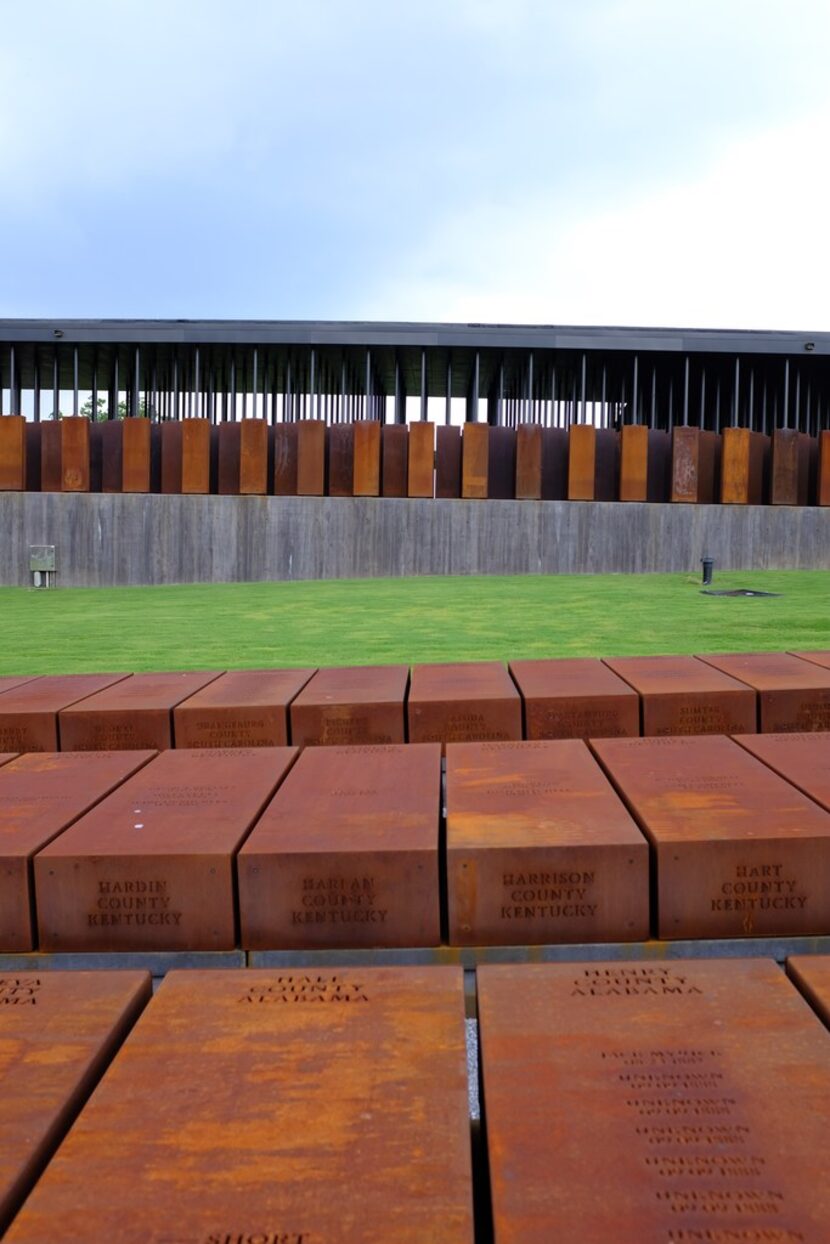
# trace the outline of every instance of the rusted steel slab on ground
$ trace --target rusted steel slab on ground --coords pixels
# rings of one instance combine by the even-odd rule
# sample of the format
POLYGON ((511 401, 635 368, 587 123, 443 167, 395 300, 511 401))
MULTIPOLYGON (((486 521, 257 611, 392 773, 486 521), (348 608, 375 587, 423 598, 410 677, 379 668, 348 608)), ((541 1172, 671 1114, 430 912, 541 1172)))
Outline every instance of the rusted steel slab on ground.
POLYGON ((7 676, 0 676, 0 696, 9 691, 28 683, 33 682, 39 676, 35 675, 22 675, 18 676, 12 675, 7 676))
POLYGON ((59 720, 61 750, 114 750, 144 748, 163 750, 173 746, 173 709, 180 703, 217 678, 220 671, 206 672, 187 672, 141 673, 132 675, 60 713, 59 720))
POLYGON ((0 491, 25 491, 27 472, 27 420, 21 415, 5 415, 0 418, 0 491))
POLYGON ((18 753, 8 752, 6 753, 0 753, 0 766, 6 765, 11 761, 17 758, 18 753))
POLYGON ((830 671, 787 653, 762 653, 701 655, 698 659, 751 687, 758 695, 758 725, 762 732, 821 731, 830 729, 830 671))
POLYGON ((35 948, 34 911, 34 891, 32 881, 32 859, 38 851, 151 759, 154 752, 57 753, 32 753, 4 766, 0 774, 0 951, 7 953, 31 951, 35 948))
POLYGON ((0 696, 0 748, 22 752, 37 751, 57 751, 59 746, 59 712, 101 691, 127 679, 127 674, 76 674, 71 675, 45 676, 27 681, 0 696))
POLYGON ((176 706, 173 712, 175 745, 182 748, 283 746, 289 743, 289 705, 316 671, 312 669, 286 669, 282 670, 235 670, 221 675, 186 700, 176 706))
POLYGON ((527 739, 555 739, 628 736, 637 737, 640 732, 640 701, 636 691, 599 659, 553 659, 549 660, 523 660, 510 662, 509 669, 523 699, 525 719, 525 735, 527 739))
POLYGON ((584 1244, 816 1244, 830 1238, 830 1198, 826 1137, 830 1119, 830 1041, 788 980, 773 962, 757 961, 653 965, 609 963, 480 968, 478 974, 478 998, 495 1244, 551 1244, 551 1240, 584 1244))
POLYGON ((439 866, 440 750, 436 745, 404 745, 383 747, 306 748, 239 853, 238 867, 241 944, 245 949, 392 946, 434 946, 440 942, 439 866))
POLYGON ((692 656, 644 656, 604 659, 604 663, 638 692, 642 702, 642 726, 644 736, 748 733, 757 729, 756 692, 692 656))
POLYGON ((764 504, 767 495, 770 452, 770 436, 744 428, 724 428, 722 435, 722 463, 720 487, 720 501, 724 504, 764 504))
POLYGON ((407 493, 409 497, 432 498, 434 494, 435 460, 435 424, 427 421, 420 421, 410 424, 409 429, 407 493))
POLYGON ((721 450, 721 439, 718 433, 688 426, 676 426, 672 431, 671 474, 670 501, 684 503, 707 504, 714 503, 719 494, 719 485, 721 450))
POLYGON ((735 735, 734 740, 784 778, 830 812, 830 733, 787 733, 780 734, 735 735))
POLYGON ((791 655, 796 656, 802 660, 821 666, 826 669, 830 669, 830 650, 802 650, 800 651, 792 651, 791 655))
POLYGON ((124 950, 229 950, 236 945, 234 854, 297 755, 294 748, 165 751, 35 856, 34 869, 40 947, 49 953, 124 950))
POLYGON ((360 1240, 362 1244, 472 1244, 473 1230, 462 972, 456 968, 294 971, 177 972, 168 975, 102 1084, 11 1229, 11 1242, 69 1239, 138 1244, 186 1241, 202 1244, 310 1244, 360 1240))
POLYGON ((408 666, 357 666, 318 670, 290 705, 291 739, 296 745, 391 744, 405 742, 405 701, 409 675, 408 666))
POLYGON ((639 941, 649 936, 649 851, 647 842, 585 744, 578 739, 543 742, 450 744, 447 749, 447 877, 450 943, 454 945, 497 945, 639 941))
POLYGON ((207 419, 191 418, 178 421, 168 420, 160 425, 161 439, 161 491, 165 494, 206 494, 210 492, 210 450, 211 424, 207 419))
POLYGON ((505 666, 498 662, 467 662, 442 664, 424 664, 413 666, 408 704, 409 738, 411 742, 511 741, 522 738, 521 697, 505 666))
MULTIPOLYGON (((11 1219, 102 1074, 151 994, 151 981, 148 972, 95 972, 0 973, 0 1092, 3 1104, 0 1113, 0 1234, 11 1219)), ((68 1238, 65 1229, 55 1227, 56 1238, 68 1238)), ((91 1238, 83 1229, 76 1238, 91 1238)))
POLYGON ((656 850, 657 933, 661 938, 814 935, 830 934, 830 814, 730 739, 706 735, 690 738, 591 741, 593 749, 656 850))
POLYGON ((830 1027, 830 955, 801 955, 788 958, 786 966, 787 974, 799 990, 807 999, 826 1026, 830 1027))

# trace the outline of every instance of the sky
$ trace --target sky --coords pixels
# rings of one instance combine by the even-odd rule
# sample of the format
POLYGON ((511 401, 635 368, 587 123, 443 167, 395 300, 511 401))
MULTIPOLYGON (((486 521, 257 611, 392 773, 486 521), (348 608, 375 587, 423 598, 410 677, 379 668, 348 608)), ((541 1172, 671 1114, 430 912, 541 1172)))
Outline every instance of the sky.
POLYGON ((0 0, 0 316, 343 319, 830 330, 828 214, 830 195, 830 7, 825 0, 467 0, 164 0, 39 0, 36 6, 0 0))

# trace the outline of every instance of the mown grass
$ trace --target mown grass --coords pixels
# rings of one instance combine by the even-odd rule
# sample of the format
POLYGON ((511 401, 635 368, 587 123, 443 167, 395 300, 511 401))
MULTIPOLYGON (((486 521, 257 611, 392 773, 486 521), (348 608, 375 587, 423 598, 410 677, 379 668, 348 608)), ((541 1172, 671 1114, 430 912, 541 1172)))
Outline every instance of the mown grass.
POLYGON ((782 594, 771 598, 731 598, 702 596, 697 575, 470 577, 178 586, 152 588, 31 590, 0 588, 0 673, 239 668, 651 653, 830 648, 830 572, 751 572, 716 575, 715 588, 751 587, 782 594))

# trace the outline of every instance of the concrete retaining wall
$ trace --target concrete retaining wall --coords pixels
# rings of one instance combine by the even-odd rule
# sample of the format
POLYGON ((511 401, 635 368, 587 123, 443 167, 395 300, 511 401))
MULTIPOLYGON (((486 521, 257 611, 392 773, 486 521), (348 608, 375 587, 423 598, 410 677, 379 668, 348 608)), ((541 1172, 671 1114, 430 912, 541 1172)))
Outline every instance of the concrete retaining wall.
POLYGON ((453 574, 570 573, 697 571, 703 552, 714 556, 718 569, 830 569, 830 508, 746 507, 606 503, 324 498, 0 493, 0 585, 29 584, 29 545, 55 544, 59 586, 95 586, 453 574))

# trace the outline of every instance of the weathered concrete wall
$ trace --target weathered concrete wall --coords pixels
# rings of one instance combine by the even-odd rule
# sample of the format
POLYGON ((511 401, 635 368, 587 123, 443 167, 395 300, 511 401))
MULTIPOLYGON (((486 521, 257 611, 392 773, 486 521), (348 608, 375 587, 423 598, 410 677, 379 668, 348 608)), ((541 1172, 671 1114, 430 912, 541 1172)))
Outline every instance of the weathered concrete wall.
POLYGON ((452 574, 557 573, 697 571, 704 552, 715 557, 718 569, 793 568, 830 569, 830 509, 550 502, 129 495, 0 493, 0 585, 29 584, 29 545, 55 544, 59 586, 117 585, 452 574))

